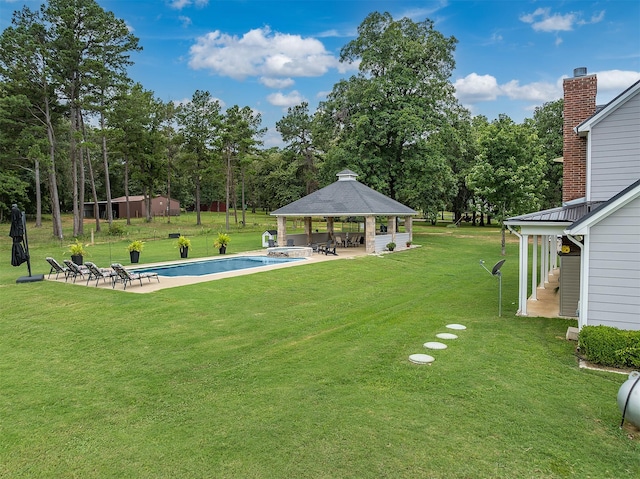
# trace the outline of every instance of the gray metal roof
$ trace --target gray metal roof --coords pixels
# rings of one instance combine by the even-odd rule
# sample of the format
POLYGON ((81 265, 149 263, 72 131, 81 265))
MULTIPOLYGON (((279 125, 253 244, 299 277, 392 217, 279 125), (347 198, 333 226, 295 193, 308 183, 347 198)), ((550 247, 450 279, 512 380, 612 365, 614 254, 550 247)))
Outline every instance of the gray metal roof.
POLYGON ((576 204, 569 204, 564 206, 536 212, 509 218, 506 221, 507 224, 512 224, 526 222, 553 222, 572 223, 579 220, 591 211, 599 206, 601 202, 588 202, 584 201, 576 204))
POLYGON ((576 229, 589 222, 597 215, 605 215, 605 218, 610 212, 610 208, 614 207, 623 199, 629 195, 638 195, 640 192, 640 179, 639 179, 608 200, 604 202, 599 203, 597 207, 592 208, 590 212, 584 215, 573 224, 572 224, 570 229, 576 229))
POLYGON ((343 216, 370 216, 374 215, 403 216, 417 215, 416 211, 370 188, 356 180, 357 174, 350 170, 344 170, 337 174, 338 181, 272 212, 271 215, 278 216, 326 216, 330 217, 343 216))

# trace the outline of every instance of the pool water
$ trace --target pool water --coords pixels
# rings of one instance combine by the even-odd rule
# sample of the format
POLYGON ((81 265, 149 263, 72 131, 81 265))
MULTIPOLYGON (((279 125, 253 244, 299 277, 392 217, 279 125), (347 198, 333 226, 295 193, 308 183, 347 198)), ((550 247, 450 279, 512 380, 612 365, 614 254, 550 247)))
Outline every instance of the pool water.
POLYGON ((277 258, 260 256, 254 257, 237 257, 225 259, 218 259, 154 267, 150 268, 136 269, 135 272, 152 272, 156 273, 160 276, 170 277, 189 276, 200 276, 239 270, 286 263, 303 260, 303 258, 277 258))

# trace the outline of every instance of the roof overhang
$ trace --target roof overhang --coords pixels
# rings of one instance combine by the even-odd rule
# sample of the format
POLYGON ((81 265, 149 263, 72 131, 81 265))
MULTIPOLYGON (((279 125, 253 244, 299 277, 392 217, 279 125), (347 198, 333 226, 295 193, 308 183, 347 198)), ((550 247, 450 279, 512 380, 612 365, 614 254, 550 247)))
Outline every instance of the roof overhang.
POLYGON ((543 222, 521 221, 510 221, 504 223, 511 227, 519 227, 521 234, 530 235, 557 235, 561 236, 567 227, 571 226, 571 222, 543 222))
POLYGON ((314 213, 302 212, 274 213, 273 212, 269 214, 273 216, 292 217, 340 217, 347 216, 352 217, 389 216, 414 216, 418 214, 417 212, 410 213, 404 212, 401 213, 397 212, 379 212, 373 213, 369 212, 365 213, 351 212, 336 213, 336 212, 329 213, 315 212, 314 213))

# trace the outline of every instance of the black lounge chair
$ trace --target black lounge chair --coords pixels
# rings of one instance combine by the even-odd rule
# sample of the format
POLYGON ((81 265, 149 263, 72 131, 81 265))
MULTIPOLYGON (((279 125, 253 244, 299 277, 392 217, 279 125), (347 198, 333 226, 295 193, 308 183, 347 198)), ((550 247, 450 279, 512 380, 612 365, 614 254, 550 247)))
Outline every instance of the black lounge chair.
POLYGON ((328 240, 325 246, 320 246, 318 252, 327 255, 331 254, 332 255, 336 255, 337 257, 336 249, 336 245, 334 242, 332 246, 332 240, 328 240))
POLYGON ((84 266, 80 266, 76 265, 73 261, 64 259, 66 260, 62 260, 68 269, 68 277, 73 277, 74 284, 78 276, 84 278, 84 276, 89 274, 89 270, 84 266))
POLYGON ((94 263, 90 262, 85 262, 85 266, 86 266, 89 272, 87 279, 87 287, 91 280, 96 280, 96 288, 100 280, 102 278, 105 284, 108 277, 113 283, 117 276, 116 272, 110 269, 106 268, 98 268, 94 263))
POLYGON ((110 266, 115 272, 117 276, 116 280, 113 281, 112 287, 115 288, 116 281, 121 281, 123 284, 123 290, 126 290, 127 284, 135 280, 139 280, 142 287, 142 279, 147 277, 150 283, 151 278, 155 278, 159 281, 159 277, 157 273, 135 273, 127 271, 120 263, 115 263, 110 266))
POLYGON ((61 265, 52 257, 46 257, 46 260, 49 264, 51 268, 48 277, 49 279, 51 275, 54 271, 56 274, 56 280, 60 274, 63 274, 65 278, 65 281, 67 281, 69 272, 68 268, 61 265))

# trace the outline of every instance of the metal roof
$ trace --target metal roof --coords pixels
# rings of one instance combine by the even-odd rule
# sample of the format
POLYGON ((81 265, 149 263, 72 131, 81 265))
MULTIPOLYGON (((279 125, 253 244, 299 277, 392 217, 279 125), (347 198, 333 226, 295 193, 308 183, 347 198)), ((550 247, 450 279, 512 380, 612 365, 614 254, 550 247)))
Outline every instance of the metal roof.
POLYGON ((343 216, 370 216, 374 215, 403 216, 417 215, 416 211, 366 186, 355 179, 358 175, 350 170, 344 170, 337 174, 338 181, 272 212, 272 216, 326 216, 330 217, 343 216))
POLYGON ((602 202, 588 202, 584 201, 574 204, 569 204, 559 207, 531 213, 514 217, 508 218, 505 223, 510 224, 533 222, 544 222, 573 223, 583 217, 591 211, 599 206, 602 202))

